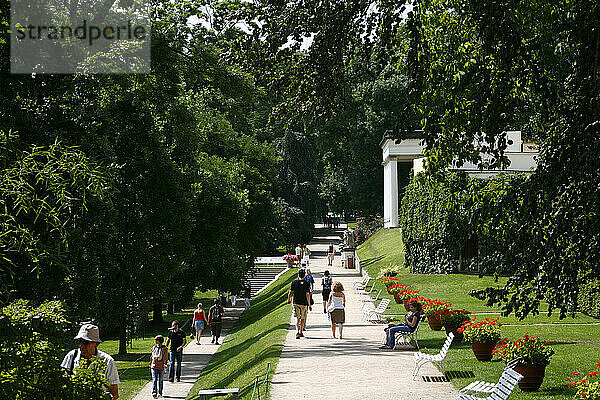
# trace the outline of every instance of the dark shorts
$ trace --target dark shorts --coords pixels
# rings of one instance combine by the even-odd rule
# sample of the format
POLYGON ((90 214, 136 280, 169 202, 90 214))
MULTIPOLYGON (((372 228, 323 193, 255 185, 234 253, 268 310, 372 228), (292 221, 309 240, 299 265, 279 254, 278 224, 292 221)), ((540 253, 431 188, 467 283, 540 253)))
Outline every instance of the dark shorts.
POLYGON ((323 289, 322 294, 323 301, 327 301, 329 298, 331 291, 332 290, 329 290, 323 289))
POLYGON ((344 323, 345 321, 345 310, 341 309, 335 309, 335 310, 331 312, 331 322, 334 323, 344 323))

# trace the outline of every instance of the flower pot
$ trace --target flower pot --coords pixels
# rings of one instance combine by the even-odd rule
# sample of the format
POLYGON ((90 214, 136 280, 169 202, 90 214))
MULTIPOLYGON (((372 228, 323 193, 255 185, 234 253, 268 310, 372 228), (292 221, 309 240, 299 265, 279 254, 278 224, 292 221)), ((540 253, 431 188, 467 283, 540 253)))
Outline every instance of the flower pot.
POLYGON ((440 331, 442 327, 439 317, 435 316, 427 316, 427 318, 430 328, 434 331, 440 331))
POLYGON ((478 361, 490 361, 492 358, 492 351, 496 345, 496 341, 490 341, 485 343, 477 342, 472 342, 471 345, 475 356, 478 361))
POLYGON ((397 272, 388 272, 384 274, 386 275, 384 276, 389 277, 393 277, 397 275, 397 272))
POLYGON ((286 260, 288 267, 290 267, 290 268, 294 266, 295 264, 295 260, 291 259, 287 259, 289 260, 286 260))
POLYGON ((445 330, 447 335, 451 332, 454 333, 454 337, 452 341, 452 343, 461 343, 464 337, 463 334, 457 331, 458 328, 454 328, 444 327, 445 330))
POLYGON ((403 300, 403 304, 406 311, 410 311, 409 305, 410 301, 408 300, 403 300))
POLYGON ((522 364, 514 366, 513 368, 515 371, 523 375, 523 377, 518 384, 521 390, 526 392, 533 391, 537 391, 540 387, 543 381, 545 374, 545 366, 528 364, 522 364))
POLYGON ((398 296, 398 294, 394 294, 394 299, 397 304, 403 304, 403 299, 398 296))

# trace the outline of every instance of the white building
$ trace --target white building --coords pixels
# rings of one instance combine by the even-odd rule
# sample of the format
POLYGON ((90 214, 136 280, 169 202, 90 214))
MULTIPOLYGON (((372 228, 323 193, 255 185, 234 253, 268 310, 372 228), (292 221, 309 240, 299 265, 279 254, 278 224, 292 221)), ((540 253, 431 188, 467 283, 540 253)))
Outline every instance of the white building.
MULTIPOLYGON (((423 154, 424 144, 422 137, 422 131, 413 131, 397 143, 395 139, 387 134, 383 136, 380 146, 382 149, 384 173, 384 228, 398 227, 399 188, 398 181, 398 163, 412 164, 413 175, 423 171, 423 162, 425 158, 423 154)), ((467 163, 455 170, 464 170, 470 175, 485 178, 502 173, 532 173, 537 166, 536 157, 538 153, 538 147, 533 143, 523 142, 521 138, 521 131, 507 131, 507 147, 504 153, 511 162, 506 169, 479 170, 475 164, 467 163)))

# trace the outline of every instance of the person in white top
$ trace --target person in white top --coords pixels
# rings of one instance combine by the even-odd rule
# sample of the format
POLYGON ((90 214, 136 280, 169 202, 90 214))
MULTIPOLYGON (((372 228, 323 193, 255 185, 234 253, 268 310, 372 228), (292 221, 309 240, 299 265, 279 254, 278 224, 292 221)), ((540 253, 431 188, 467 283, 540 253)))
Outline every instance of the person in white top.
POLYGON ((108 391, 112 397, 112 400, 117 400, 119 396, 118 389, 118 385, 120 382, 116 363, 111 356, 97 349, 98 345, 102 342, 99 337, 99 328, 91 324, 85 324, 81 326, 78 335, 74 338, 77 342, 79 349, 71 350, 64 358, 60 366, 73 375, 75 369, 83 362, 90 363, 93 357, 100 359, 105 366, 103 373, 109 384, 108 391))
POLYGON ((336 336, 336 325, 339 324, 339 339, 343 339, 342 338, 343 325, 345 321, 345 304, 346 302, 345 295, 343 292, 344 288, 341 282, 338 281, 333 284, 333 290, 329 297, 327 305, 327 310, 330 314, 332 330, 332 336, 335 340, 336 336))

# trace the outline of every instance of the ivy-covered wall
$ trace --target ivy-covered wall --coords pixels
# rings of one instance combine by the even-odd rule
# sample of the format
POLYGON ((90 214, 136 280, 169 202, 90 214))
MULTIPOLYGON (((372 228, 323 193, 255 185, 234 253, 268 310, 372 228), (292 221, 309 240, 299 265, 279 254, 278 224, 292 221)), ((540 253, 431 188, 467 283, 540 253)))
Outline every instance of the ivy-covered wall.
POLYGON ((510 274, 516 267, 512 260, 516 255, 512 250, 516 249, 513 242, 517 238, 514 234, 521 224, 519 212, 522 201, 522 186, 527 184, 528 178, 522 175, 505 174, 489 179, 471 178, 463 172, 447 172, 434 178, 421 173, 414 177, 407 188, 401 204, 400 223, 406 248, 406 265, 415 273, 448 273, 466 269, 487 273, 510 274))

